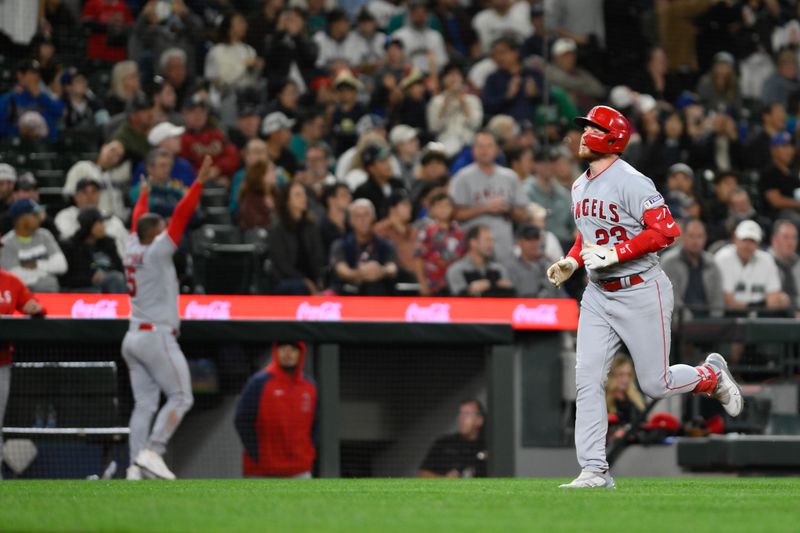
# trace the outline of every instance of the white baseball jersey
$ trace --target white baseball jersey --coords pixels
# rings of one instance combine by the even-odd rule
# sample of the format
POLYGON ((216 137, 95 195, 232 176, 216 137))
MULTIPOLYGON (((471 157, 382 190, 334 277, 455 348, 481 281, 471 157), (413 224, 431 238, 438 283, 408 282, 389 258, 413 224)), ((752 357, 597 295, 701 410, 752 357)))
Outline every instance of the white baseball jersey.
MULTIPOLYGON (((604 171, 590 179, 585 171, 572 186, 572 209, 576 225, 582 236, 584 243, 589 242, 609 248, 632 238, 644 229, 643 216, 645 211, 664 205, 664 199, 656 189, 651 179, 643 175, 622 159, 618 159, 604 171)), ((639 258, 616 264, 606 268, 588 271, 592 281, 628 276, 646 271, 658 264, 658 259, 656 253, 650 253, 639 258)))
POLYGON ((132 234, 128 242, 125 260, 125 264, 130 293, 131 309, 131 325, 135 326, 142 323, 165 325, 177 330, 180 324, 178 309, 179 284, 173 261, 173 256, 177 247, 165 229, 148 245, 142 245, 136 233, 132 234))

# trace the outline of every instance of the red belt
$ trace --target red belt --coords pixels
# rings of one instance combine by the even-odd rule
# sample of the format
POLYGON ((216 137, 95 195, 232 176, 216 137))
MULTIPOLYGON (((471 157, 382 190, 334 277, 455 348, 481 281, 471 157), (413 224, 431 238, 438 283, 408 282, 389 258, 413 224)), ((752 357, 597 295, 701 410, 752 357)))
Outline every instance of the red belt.
POLYGON ((638 274, 609 280, 599 280, 597 283, 602 290, 609 292, 613 292, 621 289, 630 287, 644 282, 645 280, 638 274))
MULTIPOLYGON (((155 331, 159 329, 153 324, 149 323, 143 323, 138 326, 139 331, 140 330, 149 331, 155 331)), ((170 329, 171 334, 176 337, 176 330, 174 329, 170 329)))

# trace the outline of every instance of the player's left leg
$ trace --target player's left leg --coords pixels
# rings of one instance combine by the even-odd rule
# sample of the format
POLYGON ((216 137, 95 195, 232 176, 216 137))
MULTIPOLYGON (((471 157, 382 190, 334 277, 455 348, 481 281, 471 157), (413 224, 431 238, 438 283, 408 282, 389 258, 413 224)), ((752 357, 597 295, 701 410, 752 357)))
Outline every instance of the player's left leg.
POLYGON ((0 366, 0 479, 2 479, 3 444, 2 429, 7 402, 10 389, 11 364, 0 366))
POLYGON ((652 398, 663 398, 685 393, 701 391, 705 389, 713 390, 717 382, 718 372, 705 365, 695 367, 683 364, 669 365, 669 357, 671 342, 671 323, 673 308, 673 291, 671 283, 665 274, 661 273, 654 278, 642 284, 615 292, 612 312, 619 334, 631 354, 640 386, 645 394, 652 398))

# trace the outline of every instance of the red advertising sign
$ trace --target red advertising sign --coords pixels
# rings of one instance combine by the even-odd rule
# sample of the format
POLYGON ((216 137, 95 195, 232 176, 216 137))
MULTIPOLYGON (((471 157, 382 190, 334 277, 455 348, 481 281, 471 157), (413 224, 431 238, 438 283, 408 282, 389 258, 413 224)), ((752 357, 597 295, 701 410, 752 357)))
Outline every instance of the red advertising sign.
MULTIPOLYGON (((181 295, 179 299, 179 311, 182 318, 200 320, 240 320, 376 322, 509 324, 515 329, 546 330, 572 330, 577 327, 578 311, 576 300, 567 299, 433 298, 413 297, 338 297, 181 295)), ((37 298, 46 308, 48 316, 54 318, 106 319, 126 319, 130 313, 129 297, 124 295, 78 294, 38 294, 37 298)))

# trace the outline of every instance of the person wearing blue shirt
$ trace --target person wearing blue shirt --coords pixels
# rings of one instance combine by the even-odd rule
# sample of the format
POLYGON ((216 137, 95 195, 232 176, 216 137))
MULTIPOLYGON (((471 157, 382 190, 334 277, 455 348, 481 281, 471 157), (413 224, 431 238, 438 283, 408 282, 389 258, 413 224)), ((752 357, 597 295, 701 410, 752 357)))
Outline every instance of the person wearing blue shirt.
POLYGON ((543 89, 543 79, 540 72, 523 66, 520 61, 520 45, 511 37, 502 37, 493 42, 491 55, 499 68, 487 78, 481 95, 485 116, 491 116, 501 114, 509 115, 518 122, 535 120, 536 108, 540 101, 543 89))
POLYGON ((55 140, 58 135, 58 124, 64 112, 63 104, 60 100, 52 98, 43 91, 39 62, 34 60, 21 62, 17 70, 17 79, 18 83, 13 90, 0 97, 0 138, 19 135, 18 123, 21 116, 27 111, 36 111, 42 115, 47 122, 50 140, 55 140))

